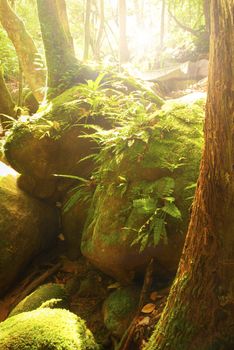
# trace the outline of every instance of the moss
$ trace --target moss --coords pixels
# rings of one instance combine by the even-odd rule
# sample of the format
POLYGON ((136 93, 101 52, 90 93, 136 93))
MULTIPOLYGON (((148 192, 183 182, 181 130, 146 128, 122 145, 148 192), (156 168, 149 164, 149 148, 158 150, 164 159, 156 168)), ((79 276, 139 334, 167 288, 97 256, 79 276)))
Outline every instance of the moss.
POLYGON ((138 305, 139 295, 139 290, 132 287, 122 288, 117 290, 111 294, 107 299, 104 304, 104 321, 107 328, 109 330, 116 335, 121 336, 127 328, 135 314, 138 305))
POLYGON ((57 308, 66 308, 68 304, 68 297, 63 286, 58 284, 54 284, 50 283, 51 284, 46 284, 41 286, 36 290, 20 302, 11 312, 9 316, 14 316, 20 313, 34 310, 42 306, 44 307, 57 308), (46 302, 46 307, 45 305, 46 302))
POLYGON ((83 320, 68 311, 59 309, 51 309, 45 308, 19 314, 8 319, 0 324, 0 346, 1 350, 50 350, 98 350, 99 348, 94 339, 90 331, 87 329, 83 320))

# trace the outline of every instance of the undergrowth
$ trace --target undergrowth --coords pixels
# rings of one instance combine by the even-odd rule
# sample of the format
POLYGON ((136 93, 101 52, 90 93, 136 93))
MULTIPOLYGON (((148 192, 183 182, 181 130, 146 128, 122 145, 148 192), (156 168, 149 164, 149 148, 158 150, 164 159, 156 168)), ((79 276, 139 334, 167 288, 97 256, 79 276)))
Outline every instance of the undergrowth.
MULTIPOLYGON (((146 215, 146 221, 137 231, 136 238, 133 243, 139 243, 144 248, 152 237, 155 245, 162 238, 166 243, 167 237, 166 228, 167 218, 171 216, 176 219, 181 219, 181 215, 178 205, 178 199, 184 202, 185 197, 184 192, 185 188, 189 189, 186 197, 192 197, 194 184, 198 171, 202 142, 203 102, 186 105, 167 102, 159 109, 162 102, 152 91, 130 77, 118 79, 113 75, 107 75, 103 73, 98 76, 96 80, 89 80, 84 84, 80 84, 66 91, 46 105, 41 107, 38 113, 32 118, 16 122, 14 128, 19 130, 23 133, 30 133, 39 138, 48 137, 56 139, 61 137, 64 131, 75 126, 82 126, 83 133, 77 137, 95 140, 97 146, 96 153, 90 155, 96 164, 96 168, 90 180, 77 178, 80 183, 72 192, 71 199, 65 204, 65 211, 69 210, 77 201, 82 199, 89 200, 92 196, 93 184, 101 185, 113 180, 118 173, 118 189, 122 195, 130 196, 132 203, 132 208, 136 209, 138 215, 146 215), (167 170, 167 175, 149 184, 139 179, 140 183, 130 194, 128 190, 129 184, 134 177, 137 168, 146 169, 163 169, 167 170), (109 120, 110 129, 106 130, 96 124, 97 118, 109 120)), ((186 203, 183 207, 189 207, 186 203)))

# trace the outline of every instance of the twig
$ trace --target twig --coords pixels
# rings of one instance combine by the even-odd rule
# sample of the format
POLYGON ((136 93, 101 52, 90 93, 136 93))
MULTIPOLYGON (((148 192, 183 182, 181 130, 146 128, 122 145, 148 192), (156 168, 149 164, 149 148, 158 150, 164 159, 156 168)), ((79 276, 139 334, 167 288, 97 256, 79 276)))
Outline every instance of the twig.
POLYGON ((61 263, 58 263, 46 271, 40 276, 38 277, 30 283, 25 287, 26 283, 27 285, 28 278, 24 281, 22 286, 19 288, 23 291, 21 293, 18 287, 16 290, 15 290, 3 300, 0 306, 0 321, 3 321, 8 315, 11 310, 22 300, 40 285, 56 272, 58 271, 61 266, 61 263))

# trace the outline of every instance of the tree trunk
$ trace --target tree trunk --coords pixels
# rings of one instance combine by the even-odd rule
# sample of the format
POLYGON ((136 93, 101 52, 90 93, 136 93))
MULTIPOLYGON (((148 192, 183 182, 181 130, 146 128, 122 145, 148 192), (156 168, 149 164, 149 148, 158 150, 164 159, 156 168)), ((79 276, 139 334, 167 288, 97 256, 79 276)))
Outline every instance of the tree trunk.
POLYGON ((127 40, 126 27, 127 18, 126 5, 126 1, 124 0, 118 0, 119 21, 119 57, 120 65, 129 61, 129 53, 127 40))
POLYGON ((65 0, 57 0, 57 4, 59 19, 64 32, 65 33, 66 39, 69 44, 71 53, 75 56, 75 52, 74 48, 73 39, 70 30, 68 18, 67 13, 66 3, 65 0))
POLYGON ((99 18, 100 22, 99 26, 98 33, 96 40, 94 44, 94 56, 97 61, 101 60, 100 59, 100 53, 102 41, 104 33, 105 25, 104 5, 104 0, 100 0, 99 2, 100 6, 100 13, 99 18))
POLYGON ((34 43, 31 37, 27 31, 22 20, 15 13, 10 6, 7 0, 0 0, 0 20, 3 27, 6 31, 15 48, 18 57, 26 80, 35 97, 40 101, 44 97, 41 89, 45 84, 45 74, 43 70, 37 70, 35 64, 35 59, 38 55, 38 52, 34 43))
POLYGON ((145 350, 188 350, 234 349, 234 325, 233 321, 234 307, 234 218, 234 173, 233 169, 234 157, 234 35, 234 0, 211 0, 211 39, 208 96, 206 108, 205 133, 205 144, 193 209, 185 244, 176 278, 174 282, 163 314, 145 350))
POLYGON ((210 0, 203 0, 203 8, 205 20, 206 31, 209 33, 210 33, 210 0))
POLYGON ((12 99, 11 95, 5 83, 2 66, 1 68, 0 66, 0 123, 2 127, 3 130, 7 128, 7 124, 11 121, 5 115, 12 117, 15 117, 16 113, 14 107, 15 109, 15 104, 12 99))
POLYGON ((84 41, 84 52, 83 57, 84 61, 88 60, 89 54, 90 41, 91 37, 90 36, 90 25, 91 7, 91 1, 93 0, 86 0, 85 18, 84 30, 85 34, 84 41))
POLYGON ((78 71, 78 63, 75 57, 74 52, 73 45, 71 45, 71 40, 70 33, 68 30, 68 24, 64 25, 65 11, 65 6, 61 12, 61 1, 57 0, 53 1, 49 0, 37 0, 38 12, 45 52, 48 73, 47 84, 49 97, 53 97, 66 88, 66 84, 74 77, 76 71, 78 71))
POLYGON ((165 25, 165 4, 166 6, 165 0, 162 0, 161 18, 160 29, 160 47, 162 51, 163 48, 164 41, 165 25))

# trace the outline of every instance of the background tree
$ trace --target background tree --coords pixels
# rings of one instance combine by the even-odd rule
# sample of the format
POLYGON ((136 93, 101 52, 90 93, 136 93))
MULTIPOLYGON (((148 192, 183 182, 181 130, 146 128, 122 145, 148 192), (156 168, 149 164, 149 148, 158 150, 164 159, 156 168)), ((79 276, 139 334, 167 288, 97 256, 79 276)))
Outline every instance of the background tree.
POLYGON ((0 20, 3 27, 6 31, 15 48, 21 66, 24 73, 25 78, 35 97, 39 100, 41 100, 43 96, 42 88, 45 84, 45 75, 44 71, 38 68, 36 64, 39 54, 32 38, 27 31, 23 22, 16 14, 10 6, 7 0, 0 0, 0 20))
POLYGON ((100 61, 100 55, 103 38, 104 34, 105 27, 105 23, 104 4, 104 0, 100 0, 99 3, 99 10, 97 5, 95 1, 97 11, 98 13, 99 21, 99 25, 97 33, 93 47, 94 57, 96 61, 100 61))
POLYGON ((173 285, 163 314, 145 350, 178 349, 184 350, 191 349, 234 349, 234 326, 233 321, 234 299, 234 271, 233 267, 234 249, 234 218, 233 214, 234 206, 234 175, 233 171, 234 153, 233 135, 234 129, 234 86, 234 0, 211 0, 211 44, 209 80, 205 127, 205 145, 191 219, 177 275, 173 285))
POLYGON ((91 8, 91 6, 92 0, 86 0, 85 16, 84 31, 84 53, 83 58, 85 62, 88 59, 89 55, 89 49, 91 40, 90 27, 91 8))
POLYGON ((129 58, 129 52, 128 45, 126 28, 127 22, 127 16, 126 1, 124 0, 118 0, 119 23, 119 58, 120 64, 128 62, 129 58))

